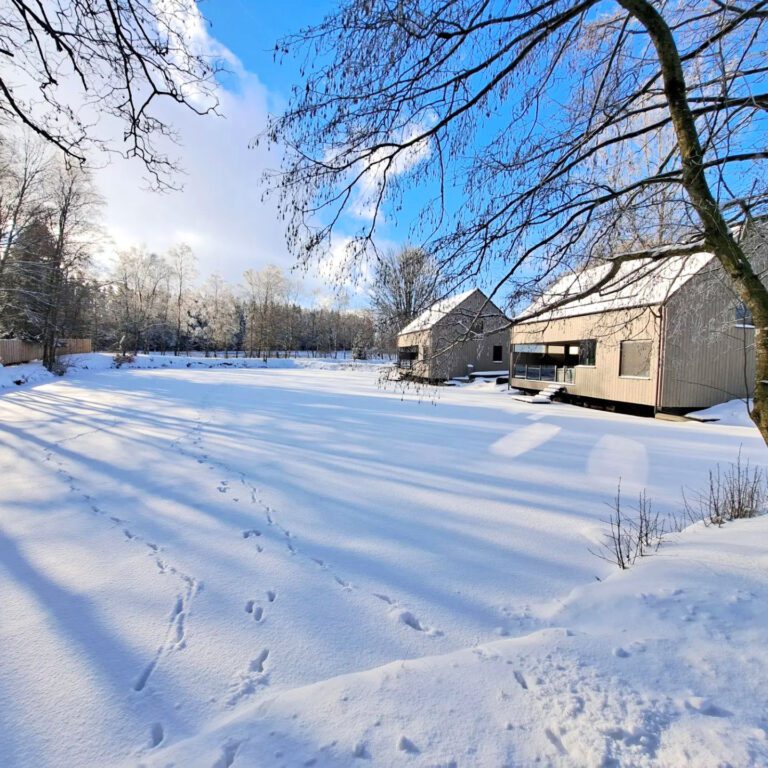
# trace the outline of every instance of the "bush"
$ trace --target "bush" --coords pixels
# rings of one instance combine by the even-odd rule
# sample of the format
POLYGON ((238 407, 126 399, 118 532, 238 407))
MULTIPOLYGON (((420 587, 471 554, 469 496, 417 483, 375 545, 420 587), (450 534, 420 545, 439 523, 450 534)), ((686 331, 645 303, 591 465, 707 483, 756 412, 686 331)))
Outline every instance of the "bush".
POLYGON ((639 494, 637 505, 626 510, 622 504, 620 480, 615 498, 608 505, 611 510, 608 520, 603 521, 608 527, 598 551, 588 550, 593 554, 624 569, 631 567, 637 559, 657 551, 668 532, 679 532, 693 523, 702 522, 706 525, 721 525, 732 520, 752 518, 765 513, 768 503, 768 474, 761 468, 752 467, 748 461, 743 461, 740 451, 737 460, 722 470, 719 464, 709 472, 709 484, 705 491, 687 495, 683 489, 683 507, 681 511, 662 515, 654 509, 644 490, 639 494))
POLYGON ((719 463, 715 470, 710 470, 708 488, 702 492, 696 492, 689 497, 683 491, 684 507, 689 520, 693 522, 702 521, 707 525, 720 525, 732 520, 752 518, 765 512, 768 499, 768 477, 763 469, 751 466, 748 460, 744 463, 740 451, 736 462, 731 464, 722 471, 719 463))
POLYGON ((616 564, 622 569, 628 569, 637 559, 657 551, 663 540, 667 522, 653 507, 644 490, 639 494, 637 506, 631 507, 629 513, 622 507, 621 484, 619 480, 616 496, 609 506, 611 513, 608 520, 604 522, 609 526, 599 550, 590 552, 600 558, 616 564))
POLYGON ((117 354, 114 358, 114 367, 119 368, 124 364, 131 363, 135 360, 135 356, 130 354, 117 354))

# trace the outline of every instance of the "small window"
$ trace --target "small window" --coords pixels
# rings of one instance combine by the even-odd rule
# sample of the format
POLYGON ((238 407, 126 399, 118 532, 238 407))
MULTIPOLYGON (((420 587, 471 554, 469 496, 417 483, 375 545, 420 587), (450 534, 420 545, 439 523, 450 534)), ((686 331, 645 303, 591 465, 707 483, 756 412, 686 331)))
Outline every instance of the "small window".
POLYGON ((589 366, 595 366, 596 362, 596 340, 592 339, 579 341, 579 356, 578 365, 589 366))
POLYGON ((735 316, 736 326, 754 327, 753 318, 751 312, 742 301, 736 305, 735 316))
POLYGON ((650 378, 650 369, 652 342, 649 340, 641 341, 622 341, 620 345, 620 368, 619 375, 623 377, 646 378, 650 378))
POLYGON ((483 319, 476 319, 472 324, 471 331, 476 334, 482 334, 484 330, 484 323, 483 319))
POLYGON ((492 349, 492 362, 503 362, 503 345, 494 345, 492 349))

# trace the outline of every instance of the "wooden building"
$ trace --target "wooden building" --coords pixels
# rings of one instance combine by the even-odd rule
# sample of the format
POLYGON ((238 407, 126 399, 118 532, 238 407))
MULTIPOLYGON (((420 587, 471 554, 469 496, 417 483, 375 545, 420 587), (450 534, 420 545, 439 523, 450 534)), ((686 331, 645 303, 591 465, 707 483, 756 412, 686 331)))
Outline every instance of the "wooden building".
POLYGON ((718 261, 708 252, 685 257, 674 257, 661 261, 626 262, 615 278, 591 295, 577 298, 607 275, 608 263, 564 276, 515 320, 511 330, 510 387, 537 392, 556 382, 563 386, 562 395, 570 401, 624 406, 650 413, 663 412, 682 413, 751 394, 754 381, 754 328, 747 312, 733 291, 718 261), (535 316, 558 301, 557 308, 535 316))
POLYGON ((503 312, 478 288, 437 302, 403 329, 398 336, 398 365, 401 371, 410 377, 432 381, 441 381, 474 373, 495 373, 506 376, 509 368, 508 331, 510 321, 503 312))

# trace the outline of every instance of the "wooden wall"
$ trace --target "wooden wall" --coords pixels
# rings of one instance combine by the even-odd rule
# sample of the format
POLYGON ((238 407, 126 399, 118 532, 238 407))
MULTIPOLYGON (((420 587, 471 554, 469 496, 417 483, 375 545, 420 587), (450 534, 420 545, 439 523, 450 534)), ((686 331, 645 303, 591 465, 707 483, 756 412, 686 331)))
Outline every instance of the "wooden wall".
MULTIPOLYGON (((17 339, 0 339, 0 363, 7 365, 28 362, 42 358, 43 352, 42 344, 28 342, 17 339)), ((57 352, 59 355, 92 353, 92 339, 61 339, 57 352)))

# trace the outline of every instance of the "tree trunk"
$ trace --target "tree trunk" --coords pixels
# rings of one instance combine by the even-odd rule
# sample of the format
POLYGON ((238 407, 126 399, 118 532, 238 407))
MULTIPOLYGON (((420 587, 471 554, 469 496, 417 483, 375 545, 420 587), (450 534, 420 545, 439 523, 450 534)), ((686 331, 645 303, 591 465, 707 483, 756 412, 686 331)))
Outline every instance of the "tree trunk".
POLYGON ((649 34, 659 59, 669 111, 675 131, 683 168, 683 185, 703 225, 705 246, 712 251, 730 278, 737 294, 752 314, 755 330, 755 353, 756 357, 754 403, 750 415, 768 446, 768 325, 768 292, 728 225, 712 193, 703 168, 704 156, 698 133, 688 100, 685 79, 678 49, 671 31, 660 13, 646 0, 618 0, 619 4, 641 23, 649 34))

